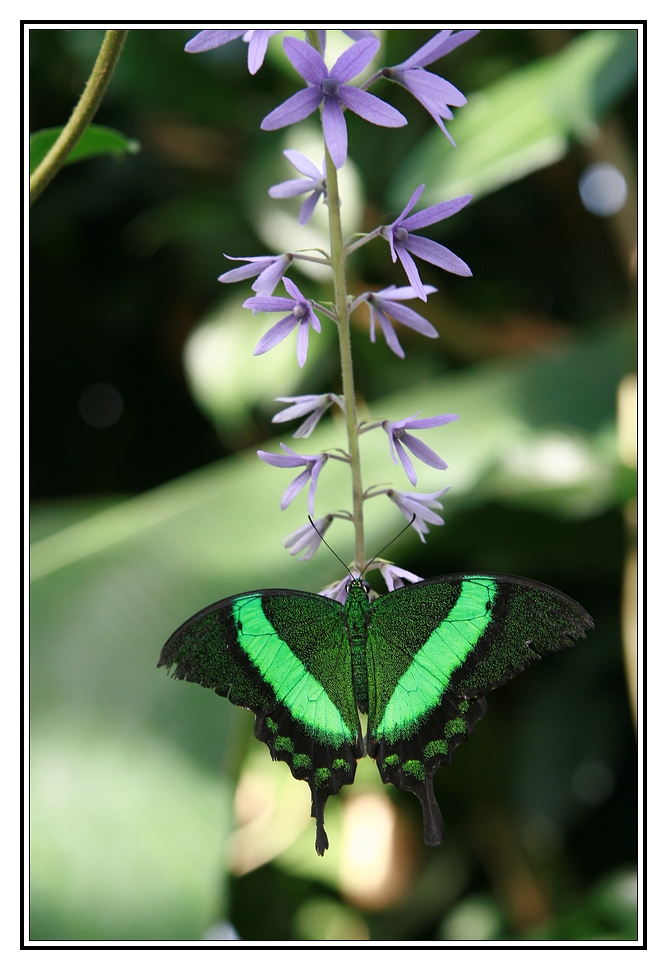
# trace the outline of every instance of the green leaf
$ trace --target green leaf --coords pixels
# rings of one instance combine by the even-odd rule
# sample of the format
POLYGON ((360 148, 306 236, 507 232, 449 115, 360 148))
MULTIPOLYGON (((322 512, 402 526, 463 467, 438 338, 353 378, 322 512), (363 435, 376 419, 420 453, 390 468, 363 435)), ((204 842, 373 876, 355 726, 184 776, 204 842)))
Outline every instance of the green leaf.
MULTIPOLYGON (((90 125, 86 130, 67 158, 65 165, 103 154, 121 155, 125 153, 133 154, 140 150, 140 145, 138 141, 128 138, 117 130, 104 126, 90 125)), ((30 173, 32 174, 44 158, 63 130, 62 126, 36 131, 30 137, 30 173)))
POLYGON ((388 194, 388 204, 399 211, 416 187, 423 182, 427 186, 420 203, 427 205, 470 192, 477 199, 536 170, 556 162, 566 154, 570 139, 589 140, 595 136, 599 119, 628 89, 636 75, 637 55, 637 30, 596 30, 582 34, 557 54, 530 64, 469 98, 469 104, 457 111, 455 119, 447 126, 458 147, 455 151, 438 129, 434 128, 407 157, 393 181, 388 194))

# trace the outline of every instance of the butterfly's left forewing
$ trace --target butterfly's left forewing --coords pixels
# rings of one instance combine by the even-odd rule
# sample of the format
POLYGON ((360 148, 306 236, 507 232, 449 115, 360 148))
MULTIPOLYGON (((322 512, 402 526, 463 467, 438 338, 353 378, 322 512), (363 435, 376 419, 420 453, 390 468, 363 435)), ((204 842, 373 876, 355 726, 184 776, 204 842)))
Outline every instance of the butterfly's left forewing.
POLYGON ((318 595, 284 590, 266 590, 237 595, 205 609, 185 623, 166 643, 160 659, 160 666, 176 666, 174 677, 198 682, 256 713, 255 735, 269 746, 272 757, 286 762, 295 777, 309 782, 312 796, 312 813, 317 819, 316 849, 321 855, 329 844, 323 826, 324 808, 327 798, 354 780, 357 759, 362 753, 359 723, 353 691, 349 642, 340 604, 318 595))
POLYGON ((541 656, 569 645, 593 626, 589 616, 578 604, 552 588, 516 577, 481 575, 454 575, 425 581, 376 599, 372 607, 367 640, 369 692, 368 753, 376 759, 383 781, 417 794, 424 810, 424 838, 428 845, 440 844, 445 827, 432 789, 435 769, 451 761, 455 747, 473 733, 475 723, 486 712, 485 692, 499 686, 541 656))

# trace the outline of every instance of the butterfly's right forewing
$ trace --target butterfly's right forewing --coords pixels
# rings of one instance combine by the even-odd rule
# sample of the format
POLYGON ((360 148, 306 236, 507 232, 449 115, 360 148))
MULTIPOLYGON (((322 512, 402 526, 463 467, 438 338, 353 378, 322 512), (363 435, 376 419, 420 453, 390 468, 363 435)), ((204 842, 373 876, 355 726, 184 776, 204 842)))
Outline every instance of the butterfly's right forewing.
POLYGON ((282 590, 264 590, 235 596, 209 607, 186 622, 166 643, 160 659, 160 666, 175 666, 174 677, 198 682, 256 713, 255 735, 269 746, 272 757, 287 762, 294 776, 310 783, 313 813, 317 820, 317 850, 321 855, 328 843, 322 824, 326 798, 354 780, 357 759, 363 750, 352 682, 350 647, 340 603, 313 594, 282 590))

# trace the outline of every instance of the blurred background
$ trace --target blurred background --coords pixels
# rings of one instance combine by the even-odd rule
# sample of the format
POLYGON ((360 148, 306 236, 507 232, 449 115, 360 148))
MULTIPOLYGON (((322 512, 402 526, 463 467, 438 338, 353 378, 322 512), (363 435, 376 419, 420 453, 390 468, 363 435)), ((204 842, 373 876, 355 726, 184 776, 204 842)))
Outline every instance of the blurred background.
MULTIPOLYGON (((65 167, 31 211, 30 452, 31 520, 31 940, 89 940, 630 940, 636 937, 636 289, 637 32, 633 30, 486 30, 433 67, 469 97, 450 126, 456 151, 406 90, 383 80, 372 89, 409 118, 405 128, 384 130, 347 113, 351 154, 340 186, 349 233, 395 219, 416 186, 426 182, 423 206, 472 191, 472 204, 428 233, 470 264, 474 278, 460 279, 422 262, 422 280, 438 287, 425 312, 441 335, 434 342, 399 327, 406 360, 369 341, 366 310, 354 318, 353 345, 362 412, 372 418, 457 412, 458 423, 428 432, 428 443, 450 463, 446 474, 419 465, 419 491, 452 487, 443 500, 446 527, 434 528, 423 546, 411 530, 387 554, 421 576, 475 570, 515 573, 554 585, 579 601, 595 619, 595 633, 489 696, 489 712, 435 783, 447 830, 442 848, 424 848, 418 800, 381 784, 373 762, 360 762, 356 783, 327 805, 330 852, 317 859, 307 789, 252 736, 253 716, 195 685, 172 681, 156 665, 164 640, 193 612, 234 592, 270 586, 315 590, 340 577, 340 566, 325 549, 309 564, 289 558, 280 539, 306 521, 303 496, 281 514, 278 503, 289 478, 256 459, 256 447, 276 450, 291 428, 271 425, 275 396, 340 390, 333 327, 325 321, 300 372, 291 338, 265 358, 251 357, 266 322, 241 309, 249 284, 221 285, 216 278, 234 265, 225 259, 325 244, 324 207, 303 230, 293 220, 299 205, 269 200, 267 187, 295 175, 280 152, 289 146, 321 161, 315 116, 290 131, 261 132, 264 114, 302 86, 274 37, 261 72, 251 78, 242 41, 196 57, 182 51, 192 31, 132 29, 96 121, 141 144, 139 153, 94 158, 65 167)), ((104 34, 103 30, 30 30, 31 132, 65 123, 88 77, 104 34)), ((379 239, 350 259, 350 292, 406 282, 379 239)), ((406 487, 380 434, 363 439, 364 479, 406 487)), ((385 30, 375 66, 400 63, 433 35, 433 30, 385 30)), ((381 548, 405 523, 397 508, 368 507, 368 553, 381 548)), ((317 515, 349 503, 345 469, 327 468, 318 491, 317 515)), ((305 450, 343 444, 342 428, 323 420, 305 450)), ((293 279, 309 296, 327 300, 326 280, 294 268, 293 279)), ((327 537, 343 559, 352 555, 352 535, 336 522, 327 537)), ((328 31, 329 63, 349 43, 340 31, 328 31)))

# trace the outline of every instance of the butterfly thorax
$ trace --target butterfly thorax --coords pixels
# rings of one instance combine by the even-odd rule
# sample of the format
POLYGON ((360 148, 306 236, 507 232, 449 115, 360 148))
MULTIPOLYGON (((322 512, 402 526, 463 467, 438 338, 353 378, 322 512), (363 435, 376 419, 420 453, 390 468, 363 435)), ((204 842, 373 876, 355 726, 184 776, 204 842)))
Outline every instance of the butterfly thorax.
POLYGON ((349 582, 347 599, 344 610, 345 621, 348 629, 351 654, 354 693, 358 708, 363 713, 368 713, 368 680, 366 654, 366 647, 367 627, 370 610, 370 604, 368 594, 368 586, 364 581, 355 579, 349 582))

